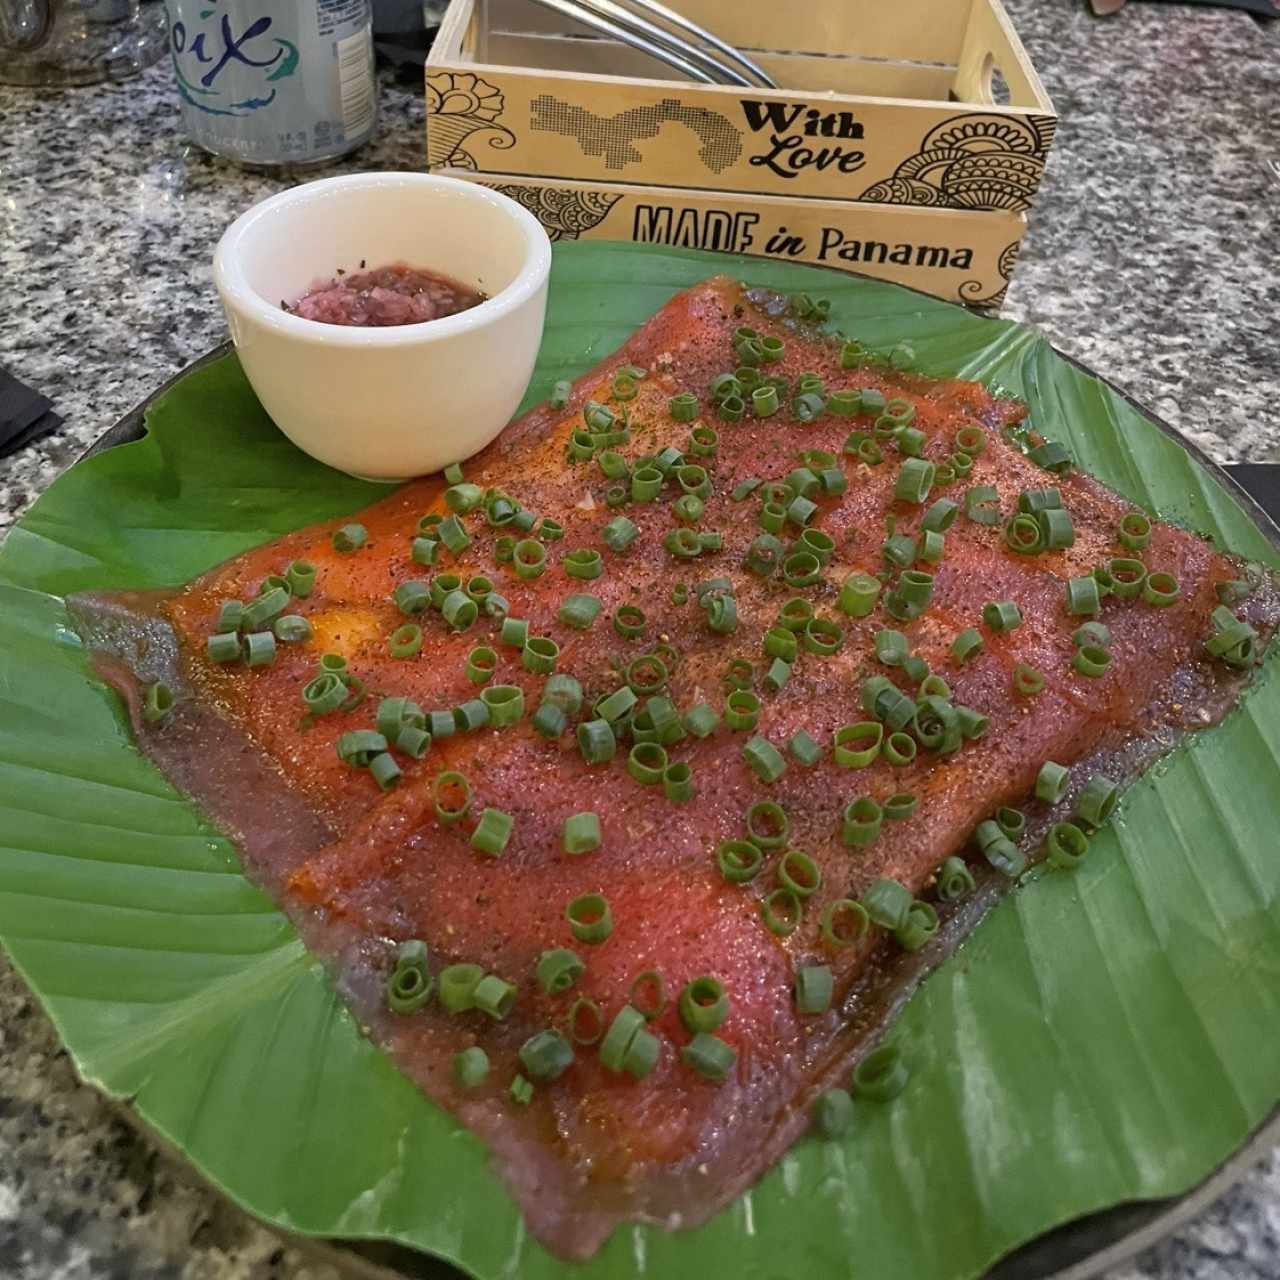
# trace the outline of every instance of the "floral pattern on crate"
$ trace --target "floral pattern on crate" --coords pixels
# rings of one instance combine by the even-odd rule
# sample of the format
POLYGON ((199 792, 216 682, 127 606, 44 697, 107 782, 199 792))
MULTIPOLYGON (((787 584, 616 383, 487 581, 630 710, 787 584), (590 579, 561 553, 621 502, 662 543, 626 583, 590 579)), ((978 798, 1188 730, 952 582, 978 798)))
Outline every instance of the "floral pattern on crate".
POLYGON ((621 195, 585 190, 539 187, 520 184, 489 184, 497 191, 513 199, 536 216, 551 241, 575 240, 604 221, 612 207, 621 199, 621 195))
POLYGON ((1019 212, 1028 210, 1040 182, 1056 125, 1054 117, 972 113, 954 117, 939 124, 926 135, 916 153, 898 165, 893 175, 874 183, 861 194, 862 200, 894 204, 1019 212))
POLYGON ((967 306, 979 308, 998 308, 1003 304, 1014 267, 1017 261, 1020 249, 1020 241, 1014 241, 1003 249, 997 261, 997 269, 1004 281, 1000 288, 985 296, 981 296, 986 285, 980 280, 975 279, 966 281, 960 285, 958 292, 961 299, 967 306))
POLYGON ((426 97, 428 168, 446 165, 476 171, 479 167, 474 157, 462 144, 475 133, 487 131, 493 134, 487 140, 489 146, 505 151, 515 145, 516 135, 498 120, 505 108, 504 96, 498 87, 470 73, 439 72, 426 76, 426 97))

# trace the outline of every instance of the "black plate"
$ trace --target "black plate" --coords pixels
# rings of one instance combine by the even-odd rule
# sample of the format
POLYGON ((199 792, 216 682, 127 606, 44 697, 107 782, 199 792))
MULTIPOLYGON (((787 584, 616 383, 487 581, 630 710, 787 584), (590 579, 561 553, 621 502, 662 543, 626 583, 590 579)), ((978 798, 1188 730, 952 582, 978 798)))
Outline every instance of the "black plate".
MULTIPOLYGON (((1236 1184, 1280 1142, 1280 1105, 1240 1148, 1201 1183, 1183 1195, 1157 1200, 1126 1203, 1073 1220, 1034 1239, 1005 1257, 988 1272, 985 1280, 1092 1280, 1179 1229, 1236 1184)), ((294 1246, 326 1261, 358 1280, 458 1280, 464 1274, 446 1262, 400 1245, 297 1237, 283 1232, 294 1246)), ((1223 484, 1279 549, 1280 545, 1280 464, 1248 464, 1225 468, 1215 463, 1194 444, 1109 381, 1063 353, 1056 354, 1103 382, 1178 442, 1223 484)), ((149 406, 184 376, 233 352, 232 344, 226 341, 175 375, 107 430, 81 456, 88 457, 143 437, 144 419, 149 406)))

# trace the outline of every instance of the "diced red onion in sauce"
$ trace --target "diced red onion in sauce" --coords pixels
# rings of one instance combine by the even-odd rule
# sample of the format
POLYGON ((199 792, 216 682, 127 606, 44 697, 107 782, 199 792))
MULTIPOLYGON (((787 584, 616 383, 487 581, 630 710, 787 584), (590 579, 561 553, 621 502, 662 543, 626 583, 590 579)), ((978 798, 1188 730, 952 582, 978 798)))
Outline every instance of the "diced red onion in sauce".
POLYGON ((391 265, 350 274, 340 273, 328 281, 318 281, 291 305, 285 304, 285 310, 295 315, 319 322, 346 326, 381 327, 423 323, 470 309, 486 299, 484 294, 436 272, 400 264, 391 265))

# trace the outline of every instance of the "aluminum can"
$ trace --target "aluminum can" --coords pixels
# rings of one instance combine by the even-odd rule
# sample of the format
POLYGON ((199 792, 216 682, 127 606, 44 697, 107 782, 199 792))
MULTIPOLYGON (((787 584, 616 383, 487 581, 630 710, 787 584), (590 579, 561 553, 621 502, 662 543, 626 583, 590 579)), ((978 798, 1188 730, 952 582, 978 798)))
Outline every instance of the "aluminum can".
POLYGON ((377 112, 370 0, 168 0, 170 51, 185 130, 196 145, 243 166, 256 169, 319 168, 358 148, 375 135, 377 112))

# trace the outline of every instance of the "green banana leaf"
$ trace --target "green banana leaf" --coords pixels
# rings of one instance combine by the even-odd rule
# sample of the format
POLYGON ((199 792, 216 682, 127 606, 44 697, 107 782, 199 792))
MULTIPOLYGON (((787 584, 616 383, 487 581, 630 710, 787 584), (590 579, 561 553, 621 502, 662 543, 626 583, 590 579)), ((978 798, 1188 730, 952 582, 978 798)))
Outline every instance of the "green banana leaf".
MULTIPOLYGON (((81 463, 57 481, 10 536, 0 555, 0 937, 53 1018, 85 1079, 135 1110, 245 1209, 295 1232, 394 1240, 452 1260, 479 1278, 743 1276, 748 1280, 804 1275, 963 1280, 1044 1229, 1107 1204, 1183 1191, 1229 1153, 1280 1097, 1280 863, 1274 798, 1280 788, 1280 690, 1274 653, 1241 711, 1177 751, 1138 783, 1078 874, 1045 876, 1011 895, 910 1003, 899 1025, 917 1068, 910 1088, 894 1105, 860 1108, 855 1132, 843 1142, 803 1141, 750 1192, 701 1229, 672 1235, 646 1226, 619 1230, 592 1263, 566 1268, 530 1240, 478 1142, 427 1101, 361 1035, 283 915, 241 876, 234 848, 134 750, 117 698, 91 678, 60 598, 72 590, 175 584, 275 534, 359 507, 381 491, 310 462, 275 432, 231 357, 187 377, 149 413, 147 438, 81 463)), ((877 345, 909 337, 927 369, 985 380, 1029 400, 1034 423, 1115 489, 1255 559, 1278 562, 1270 543, 1231 496, 1172 440, 1111 389, 1056 355, 1039 335, 1009 322, 989 321, 892 286, 795 266, 639 246, 558 244, 546 336, 529 400, 605 355, 678 289, 726 268, 754 283, 828 296, 838 325, 877 345)))

